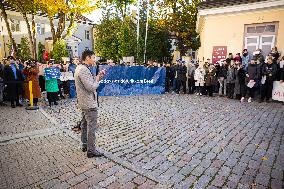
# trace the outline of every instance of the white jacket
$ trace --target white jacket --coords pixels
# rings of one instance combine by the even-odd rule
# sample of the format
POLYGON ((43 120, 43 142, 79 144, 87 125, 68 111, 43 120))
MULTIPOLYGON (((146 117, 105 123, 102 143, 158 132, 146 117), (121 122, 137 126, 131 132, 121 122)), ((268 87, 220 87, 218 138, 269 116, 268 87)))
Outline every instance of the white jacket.
POLYGON ((205 81, 204 80, 205 75, 205 71, 202 67, 198 67, 195 71, 194 75, 194 79, 196 82, 195 81, 195 86, 204 86, 205 81))

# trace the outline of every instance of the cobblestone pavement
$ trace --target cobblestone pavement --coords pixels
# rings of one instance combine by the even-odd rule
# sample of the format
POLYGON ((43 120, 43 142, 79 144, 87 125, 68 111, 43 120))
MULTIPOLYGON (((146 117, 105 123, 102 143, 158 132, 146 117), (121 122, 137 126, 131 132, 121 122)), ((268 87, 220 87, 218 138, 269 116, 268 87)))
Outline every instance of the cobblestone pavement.
MULTIPOLYGON (((100 101, 98 141, 99 147, 109 152, 109 156, 124 166, 137 170, 158 182, 170 187, 177 188, 266 188, 279 189, 284 188, 284 106, 279 103, 246 103, 242 104, 238 101, 217 97, 211 98, 203 96, 185 95, 173 95, 172 94, 156 96, 108 97, 101 97, 100 101)), ((75 100, 67 100, 62 102, 59 107, 45 108, 44 111, 63 125, 74 126, 80 119, 80 112, 76 111, 75 100)))
MULTIPOLYGON (((67 100, 61 101, 59 106, 47 107, 31 114, 35 114, 30 118, 36 118, 38 124, 47 126, 41 128, 36 126, 28 119, 21 121, 19 126, 15 121, 11 123, 2 120, 0 130, 10 127, 10 133, 16 133, 4 141, 5 136, 0 135, 0 158, 1 166, 0 181, 0 188, 127 188, 160 188, 165 189, 169 188, 182 189, 194 188, 198 189, 205 188, 265 188, 280 189, 284 187, 284 106, 278 103, 260 104, 254 102, 250 104, 246 103, 242 104, 237 101, 216 97, 212 98, 189 95, 173 95, 169 94, 156 96, 108 97, 100 97, 98 142, 99 149, 106 154, 106 158, 88 159, 79 149, 79 135, 74 133, 70 129, 81 119, 80 112, 76 109, 75 100, 67 100), (21 136, 16 134, 21 131, 25 133, 21 136), (2 127, 3 123, 8 125, 2 127), (30 132, 31 128, 36 129, 30 132)), ((9 112, 10 118, 25 115, 25 110, 8 108, 5 112, 9 112)))
POLYGON ((0 137, 15 135, 19 135, 23 133, 30 132, 35 130, 39 130, 51 128, 55 126, 54 124, 47 120, 43 114, 39 114, 38 111, 28 111, 23 108, 18 107, 12 110, 10 106, 1 106, 0 109, 0 137), (28 124, 23 124, 25 123, 30 123, 28 124))
POLYGON ((52 120, 47 119, 46 115, 41 111, 27 111, 23 108, 10 109, 9 107, 1 108, 0 121, 0 129, 1 133, 0 140, 0 189, 34 188, 45 189, 49 188, 56 189, 72 188, 83 189, 87 188, 96 189, 110 189, 127 188, 132 189, 136 187, 143 189, 154 188, 166 188, 166 187, 142 175, 134 169, 129 169, 113 160, 107 157, 90 159, 86 157, 86 154, 81 151, 79 143, 74 137, 72 132, 52 120))

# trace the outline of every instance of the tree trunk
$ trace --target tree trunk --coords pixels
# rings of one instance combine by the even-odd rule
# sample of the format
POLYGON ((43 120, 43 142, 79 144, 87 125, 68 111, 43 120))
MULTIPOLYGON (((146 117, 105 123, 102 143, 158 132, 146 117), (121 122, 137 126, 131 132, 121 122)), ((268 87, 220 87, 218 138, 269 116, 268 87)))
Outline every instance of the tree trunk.
POLYGON ((72 28, 73 27, 76 15, 75 13, 71 13, 68 28, 67 26, 67 31, 62 37, 62 39, 66 38, 71 32, 72 28))
POLYGON ((34 13, 32 13, 32 34, 33 44, 32 45, 33 57, 31 58, 36 59, 37 55, 36 57, 36 29, 35 22, 34 13))
POLYGON ((54 20, 53 16, 48 15, 49 20, 51 29, 52 36, 53 42, 54 45, 57 40, 56 38, 55 27, 53 21, 54 20))
POLYGON ((4 6, 3 1, 0 1, 0 8, 2 12, 2 15, 4 19, 8 33, 9 37, 13 47, 14 51, 14 56, 18 55, 17 54, 17 49, 18 51, 16 43, 12 35, 11 29, 9 24, 8 19, 4 6))
POLYGON ((23 15, 23 17, 25 21, 27 26, 29 39, 30 43, 30 47, 32 55, 32 57, 36 57, 35 56, 33 48, 33 39, 31 29, 31 27, 28 20, 27 15, 26 13, 22 13, 23 15))
POLYGON ((61 38, 62 33, 64 29, 65 18, 65 14, 61 12, 62 13, 59 13, 58 25, 56 33, 56 38, 59 39, 61 38))

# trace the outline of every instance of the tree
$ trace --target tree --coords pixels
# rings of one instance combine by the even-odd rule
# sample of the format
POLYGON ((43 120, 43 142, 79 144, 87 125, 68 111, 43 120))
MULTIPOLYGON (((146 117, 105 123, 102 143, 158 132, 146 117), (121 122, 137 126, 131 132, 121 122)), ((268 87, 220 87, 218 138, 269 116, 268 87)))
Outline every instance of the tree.
POLYGON ((4 19, 8 33, 11 45, 12 45, 14 50, 15 54, 17 54, 17 46, 15 41, 12 35, 12 33, 8 19, 6 11, 4 7, 4 2, 1 0, 0 3, 0 7, 2 14, 2 16, 4 19))
POLYGON ((38 54, 37 59, 41 64, 43 61, 43 51, 45 47, 44 46, 40 41, 38 44, 38 54))
POLYGON ((18 50, 18 58, 22 59, 23 60, 27 60, 31 58, 31 53, 28 40, 27 37, 22 37, 21 39, 20 48, 18 50))
MULTIPOLYGON (((134 56, 139 63, 143 62, 144 49, 144 44, 146 21, 146 12, 145 6, 141 14, 141 18, 139 21, 140 33, 138 41, 138 48, 137 45, 137 35, 136 31, 137 27, 137 22, 136 18, 131 15, 127 15, 123 18, 120 14, 115 11, 117 5, 108 5, 108 7, 104 7, 104 12, 103 17, 100 24, 96 25, 94 34, 95 38, 95 50, 97 55, 102 56, 108 59, 112 59, 116 61, 126 56, 134 56), (114 10, 111 8, 115 7, 114 10)), ((147 49, 146 56, 151 59, 162 61, 164 57, 170 57, 170 48, 169 33, 165 26, 158 24, 158 19, 151 19, 150 17, 147 45, 147 49)))
POLYGON ((68 57, 68 52, 66 46, 66 42, 62 39, 59 40, 58 39, 54 45, 52 53, 52 56, 55 61, 55 62, 59 63, 62 59, 62 57, 68 57))
POLYGON ((199 34, 196 31, 197 12, 198 13, 197 7, 202 0, 192 0, 190 3, 186 0, 170 0, 162 1, 164 0, 159 0, 157 4, 159 8, 159 17, 164 21, 160 22, 168 26, 170 31, 175 32, 178 41, 177 42, 178 49, 180 50, 182 55, 186 54, 189 49, 195 50, 199 48, 200 44, 199 34))
POLYGON ((105 9, 107 11, 112 11, 113 7, 115 9, 114 13, 115 12, 117 17, 121 17, 124 20, 127 15, 127 11, 128 7, 134 3, 136 1, 134 0, 100 0, 99 3, 100 1, 101 8, 105 9))
POLYGON ((50 23, 53 42, 54 45, 58 40, 59 40, 71 35, 72 34, 72 30, 74 27, 74 25, 78 15, 81 15, 85 13, 88 13, 95 9, 97 5, 96 6, 96 1, 90 0, 34 0, 34 2, 38 5, 39 5, 41 11, 45 13, 46 13, 50 23), (58 28, 55 30, 56 26, 58 28), (57 26, 54 24, 57 23, 57 26))
POLYGON ((165 57, 170 57, 171 55, 170 51, 171 47, 170 38, 169 33, 166 27, 162 26, 159 26, 157 20, 150 20, 149 24, 148 37, 147 44, 146 48, 147 48, 146 56, 148 59, 155 60, 162 62, 165 57))
POLYGON ((38 6, 34 1, 26 0, 5 0, 10 3, 9 4, 22 14, 23 17, 26 23, 27 27, 31 50, 32 54, 32 58, 35 59, 36 57, 36 38, 35 33, 36 35, 35 26, 35 14, 39 11, 39 7, 38 6), (32 24, 29 23, 28 15, 29 15, 30 13, 31 17, 32 24))

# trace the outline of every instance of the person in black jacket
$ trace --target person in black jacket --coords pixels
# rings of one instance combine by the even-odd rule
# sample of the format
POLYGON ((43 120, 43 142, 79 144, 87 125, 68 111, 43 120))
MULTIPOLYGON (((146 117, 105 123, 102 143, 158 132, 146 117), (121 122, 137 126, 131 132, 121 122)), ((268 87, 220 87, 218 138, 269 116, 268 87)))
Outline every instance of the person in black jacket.
POLYGON ((248 86, 249 96, 248 103, 252 102, 253 97, 254 99, 256 89, 258 86, 260 79, 260 67, 258 63, 257 65, 255 61, 253 58, 248 66, 247 75, 247 77, 249 82, 248 85, 249 86, 249 84, 250 83, 254 84, 250 87, 249 88, 248 86))
POLYGON ((24 81, 22 74, 15 63, 15 58, 12 56, 7 57, 8 63, 4 68, 4 81, 7 82, 7 95, 10 99, 11 103, 11 107, 14 108, 17 106, 22 106, 19 102, 19 98, 21 94, 22 96, 23 90, 23 83, 20 83, 24 81), (15 107, 15 103, 16 101, 16 105, 15 107))
POLYGON ((186 93, 186 84, 187 76, 186 78, 187 71, 187 67, 185 66, 185 62, 183 61, 182 63, 178 63, 178 65, 176 69, 177 73, 177 86, 176 93, 179 94, 180 90, 181 85, 183 87, 183 91, 185 95, 186 93))
POLYGON ((171 93, 175 93, 177 89, 177 69, 178 65, 177 65, 179 61, 178 59, 176 62, 177 63, 172 64, 171 67, 171 80, 172 90, 173 92, 171 93))
POLYGON ((4 98, 4 93, 3 95, 4 91, 4 82, 3 84, 4 79, 3 81, 4 75, 4 63, 3 65, 0 61, 0 106, 4 106, 4 102, 3 104, 4 98))
POLYGON ((224 61, 220 63, 220 67, 218 71, 218 75, 217 75, 220 86, 219 84, 219 96, 222 96, 223 93, 225 97, 228 94, 226 93, 227 87, 227 75, 228 67, 226 61, 224 61))
MULTIPOLYGON (((282 65, 283 66, 279 68, 280 70, 280 79, 279 79, 281 84, 282 83, 284 82, 284 65, 282 65)), ((282 64, 282 60, 284 64, 284 56, 283 56, 280 62, 282 64)))
POLYGON ((244 101, 246 94, 246 86, 245 82, 246 80, 246 76, 245 65, 243 65, 239 62, 236 62, 235 71, 236 75, 235 84, 235 90, 236 98, 242 102, 244 102, 244 101))
POLYGON ((262 66, 262 70, 261 91, 261 97, 259 103, 263 102, 266 97, 266 102, 271 102, 269 101, 272 96, 273 83, 276 79, 277 69, 277 65, 273 63, 273 61, 272 59, 268 59, 267 63, 262 66))
POLYGON ((171 74, 171 71, 170 64, 167 64, 163 66, 166 68, 166 75, 165 88, 165 92, 168 93, 170 89, 171 74))

